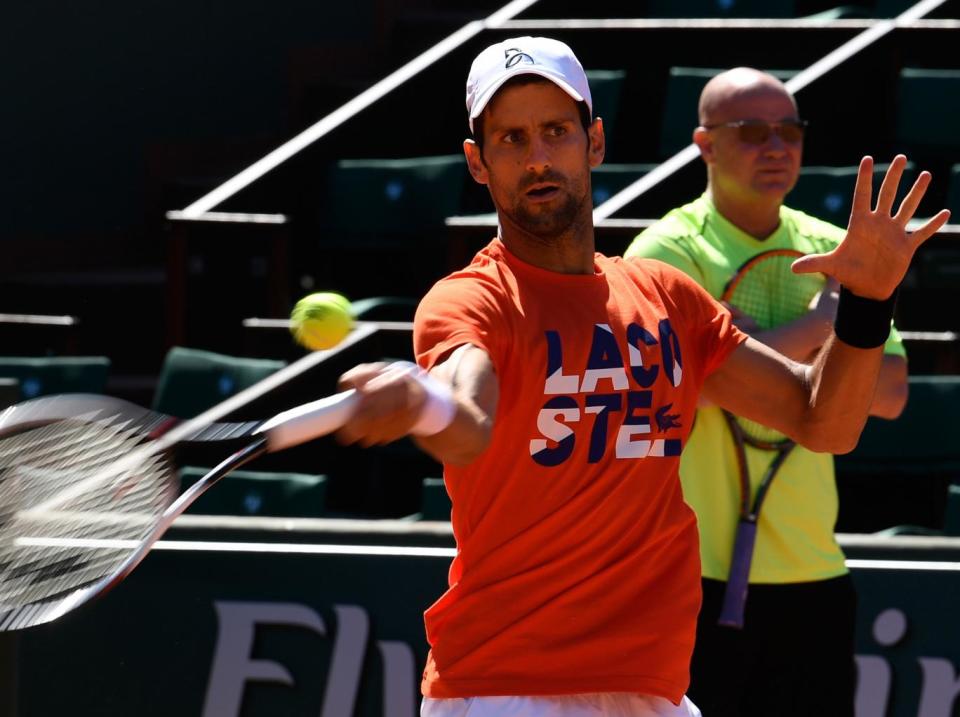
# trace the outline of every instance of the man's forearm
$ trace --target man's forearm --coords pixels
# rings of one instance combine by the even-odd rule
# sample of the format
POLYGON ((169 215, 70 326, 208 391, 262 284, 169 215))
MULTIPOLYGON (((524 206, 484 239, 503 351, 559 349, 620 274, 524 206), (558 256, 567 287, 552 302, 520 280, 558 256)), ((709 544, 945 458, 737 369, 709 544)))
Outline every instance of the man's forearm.
POLYGON ((811 312, 798 319, 782 326, 772 329, 751 333, 753 337, 791 359, 801 362, 808 362, 832 334, 832 322, 818 314, 811 312))
POLYGON ((807 370, 810 388, 809 405, 803 424, 801 442, 815 450, 833 453, 847 453, 856 446, 872 405, 882 362, 882 347, 867 349, 855 348, 832 335, 827 341, 814 362, 807 370))

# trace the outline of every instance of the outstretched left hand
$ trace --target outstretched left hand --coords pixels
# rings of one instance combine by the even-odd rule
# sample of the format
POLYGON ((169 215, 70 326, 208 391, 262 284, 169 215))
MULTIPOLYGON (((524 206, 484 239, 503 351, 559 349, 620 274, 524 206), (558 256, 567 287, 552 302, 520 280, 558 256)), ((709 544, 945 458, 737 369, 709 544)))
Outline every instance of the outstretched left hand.
POLYGON ((849 224, 844 240, 830 252, 805 256, 792 263, 794 273, 820 272, 836 279, 854 294, 868 299, 885 300, 894 292, 902 280, 918 247, 937 232, 949 219, 950 211, 943 209, 914 232, 907 231, 907 224, 912 218, 931 181, 930 172, 922 171, 894 215, 893 205, 907 160, 904 155, 897 155, 891 163, 880 188, 875 209, 871 209, 873 162, 872 157, 864 157, 860 163, 849 224))

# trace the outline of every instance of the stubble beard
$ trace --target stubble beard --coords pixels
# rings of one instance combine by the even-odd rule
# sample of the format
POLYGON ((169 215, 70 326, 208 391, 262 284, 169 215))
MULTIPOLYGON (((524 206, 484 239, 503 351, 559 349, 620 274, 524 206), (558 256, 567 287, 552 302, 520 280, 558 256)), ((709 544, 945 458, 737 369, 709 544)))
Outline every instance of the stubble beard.
MULTIPOLYGON (((589 195, 589 185, 580 197, 569 191, 571 184, 565 181, 559 182, 561 194, 559 206, 552 209, 547 209, 541 206, 539 211, 531 211, 530 207, 523 202, 526 188, 521 186, 508 216, 518 227, 527 233, 544 241, 553 241, 571 232, 581 221, 586 200, 589 195)), ((556 181, 557 177, 548 177, 549 180, 556 181)), ((527 182, 526 187, 536 182, 527 182)), ((547 181, 538 177, 537 181, 547 181)))

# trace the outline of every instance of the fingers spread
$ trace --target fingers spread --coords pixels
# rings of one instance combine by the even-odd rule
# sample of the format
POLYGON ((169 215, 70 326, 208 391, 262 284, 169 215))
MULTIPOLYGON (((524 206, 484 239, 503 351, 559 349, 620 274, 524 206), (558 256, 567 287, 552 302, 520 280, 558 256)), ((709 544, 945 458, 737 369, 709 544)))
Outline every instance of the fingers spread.
POLYGON ((924 171, 920 174, 907 195, 902 202, 894 219, 904 226, 910 221, 922 199, 930 183, 932 177, 929 172, 924 171))
POLYGON ((854 193, 852 207, 852 214, 867 213, 871 211, 873 161, 872 157, 866 156, 860 162, 854 193))
POLYGON ((943 209, 919 228, 910 234, 916 245, 921 244, 935 234, 949 219, 951 214, 949 210, 943 209))
POLYGON ((890 215, 904 169, 907 161, 904 155, 898 154, 891 163, 886 173, 879 192, 877 202, 876 211, 885 215, 890 215))

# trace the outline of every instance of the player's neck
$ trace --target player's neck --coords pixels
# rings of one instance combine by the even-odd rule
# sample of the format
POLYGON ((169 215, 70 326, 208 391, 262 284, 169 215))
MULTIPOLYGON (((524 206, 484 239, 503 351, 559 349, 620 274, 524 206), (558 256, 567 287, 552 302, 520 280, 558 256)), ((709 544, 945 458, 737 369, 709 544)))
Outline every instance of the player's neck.
POLYGON ((548 271, 567 274, 591 274, 595 273, 594 260, 595 247, 594 230, 591 213, 587 213, 584 217, 580 217, 567 231, 552 237, 542 237, 527 231, 501 215, 501 230, 500 237, 507 249, 518 258, 527 263, 548 271))
POLYGON ((780 224, 780 208, 782 204, 779 198, 765 198, 761 200, 742 201, 718 191, 713 187, 708 187, 707 194, 720 214, 731 223, 757 240, 762 241, 770 237, 778 228, 780 224))

